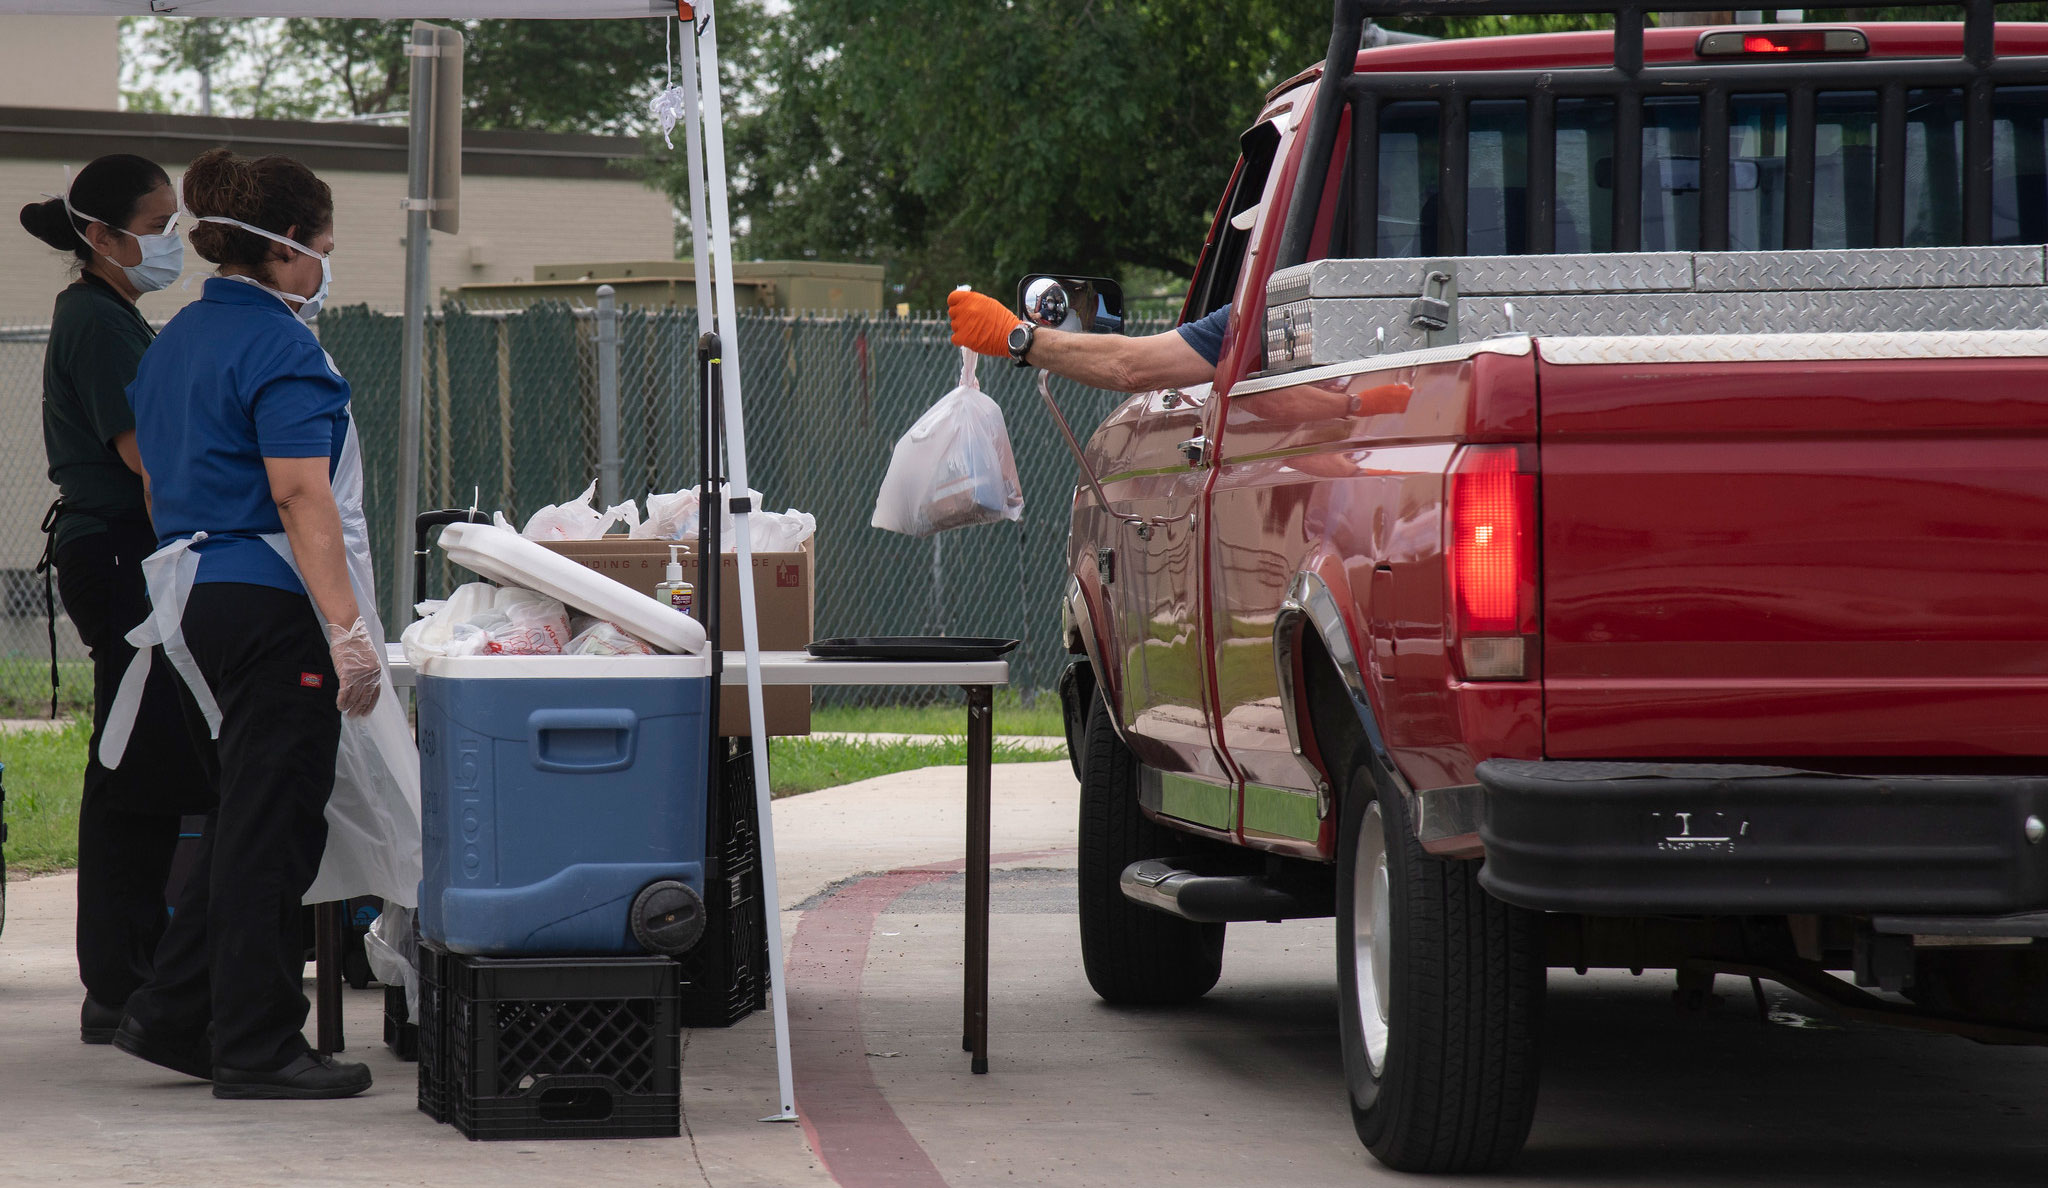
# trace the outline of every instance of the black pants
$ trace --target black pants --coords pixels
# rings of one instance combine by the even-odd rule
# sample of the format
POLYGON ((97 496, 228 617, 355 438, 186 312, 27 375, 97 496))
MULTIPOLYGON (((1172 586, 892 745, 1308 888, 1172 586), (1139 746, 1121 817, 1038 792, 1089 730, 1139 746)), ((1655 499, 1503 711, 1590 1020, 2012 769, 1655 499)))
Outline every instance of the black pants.
POLYGON ((148 524, 116 523, 106 531, 69 541, 56 555, 57 580, 67 615, 87 648, 94 664, 94 713, 79 825, 76 943, 81 980, 91 998, 116 1009, 150 976, 153 954, 166 923, 165 887, 183 813, 205 813, 213 803, 212 791, 182 716, 174 675, 159 654, 153 665, 123 768, 109 771, 98 760, 99 739, 121 677, 136 652, 123 638, 149 611, 140 562, 157 548, 148 524))
MULTIPOLYGON (((155 977, 130 998, 127 1011, 146 1032, 193 1034, 213 1023, 216 1066, 258 1071, 281 1067, 309 1049, 302 1032, 309 1004, 301 988, 304 960, 300 922, 301 900, 316 875, 326 839, 325 806, 332 792, 341 719, 335 704, 337 682, 321 626, 307 596, 258 585, 211 583, 194 587, 183 620, 184 637, 222 712, 219 739, 201 746, 203 759, 215 774, 219 803, 199 843, 199 854, 156 956, 155 977)), ((188 715, 197 738, 206 739, 205 723, 187 696, 188 715)))

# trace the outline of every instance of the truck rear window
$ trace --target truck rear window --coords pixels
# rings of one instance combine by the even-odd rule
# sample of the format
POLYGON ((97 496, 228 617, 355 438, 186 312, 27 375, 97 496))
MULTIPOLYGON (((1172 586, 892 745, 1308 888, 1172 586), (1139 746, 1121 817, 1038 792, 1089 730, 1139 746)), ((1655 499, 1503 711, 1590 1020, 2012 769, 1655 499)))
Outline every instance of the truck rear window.
MULTIPOLYGON (((1442 177, 1447 166, 1465 174, 1462 246, 1456 255, 1511 255, 1529 252, 1529 100, 1476 98, 1464 106, 1460 130, 1436 100, 1401 99, 1377 105, 1376 254, 1385 258, 1454 254, 1443 223, 1442 177), (1445 162, 1445 131, 1463 136, 1463 162, 1445 162)), ((1881 112, 1877 89, 1844 89, 1813 92, 1812 203, 1803 246, 1840 250, 1880 246, 1878 207, 1881 112)), ((1795 180, 1793 96, 1784 91, 1733 92, 1726 96, 1727 148, 1726 249, 1777 251, 1788 247, 1788 193, 1795 180)), ((1704 101, 1700 95, 1646 96, 1641 103, 1640 251, 1686 251, 1720 247, 1704 241, 1701 210, 1704 101)), ((1562 96, 1554 102, 1554 252, 1566 253, 1614 251, 1616 99, 1562 96)), ((1963 179, 1965 100, 1962 88, 1912 89, 1905 94, 1903 247, 1965 244, 1963 179)), ((2048 243, 2048 86, 2008 86, 1995 89, 1992 106, 1992 213, 1989 243, 2048 243)))

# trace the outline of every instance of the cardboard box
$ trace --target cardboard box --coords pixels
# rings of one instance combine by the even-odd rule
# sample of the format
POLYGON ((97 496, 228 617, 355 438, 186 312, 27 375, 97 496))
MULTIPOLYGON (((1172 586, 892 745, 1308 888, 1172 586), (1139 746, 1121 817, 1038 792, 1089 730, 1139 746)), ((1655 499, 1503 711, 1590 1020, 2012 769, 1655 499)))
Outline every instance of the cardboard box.
MULTIPOLYGON (((753 560, 761 645, 764 651, 801 651, 815 638, 814 539, 794 553, 755 553, 753 560)), ((652 596, 665 575, 671 541, 631 540, 617 535, 589 541, 548 541, 539 543, 574 561, 652 596)), ((719 645, 727 653, 727 669, 743 666, 738 557, 729 551, 720 557, 721 628, 719 645)), ((763 692, 767 734, 779 736, 810 734, 810 690, 805 687, 764 687, 763 692)), ((719 714, 721 736, 743 737, 750 732, 745 687, 728 686, 722 691, 719 714)), ((697 583, 694 541, 679 552, 686 581, 697 583)))

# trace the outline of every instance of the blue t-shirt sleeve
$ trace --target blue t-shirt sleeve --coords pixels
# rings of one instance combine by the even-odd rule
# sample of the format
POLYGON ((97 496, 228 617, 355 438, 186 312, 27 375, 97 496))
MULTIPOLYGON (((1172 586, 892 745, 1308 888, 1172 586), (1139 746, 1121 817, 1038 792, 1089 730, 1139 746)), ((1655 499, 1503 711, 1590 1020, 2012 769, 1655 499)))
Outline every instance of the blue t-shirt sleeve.
POLYGON ((1216 365, 1219 359, 1231 309, 1228 303, 1204 317, 1177 327, 1177 331, 1188 344, 1193 349, 1210 365, 1216 365))
POLYGON ((277 372, 257 390, 252 402, 251 417, 255 427, 259 456, 276 458, 331 457, 349 406, 349 385, 327 366, 324 355, 315 347, 308 351, 295 352, 282 362, 277 372))

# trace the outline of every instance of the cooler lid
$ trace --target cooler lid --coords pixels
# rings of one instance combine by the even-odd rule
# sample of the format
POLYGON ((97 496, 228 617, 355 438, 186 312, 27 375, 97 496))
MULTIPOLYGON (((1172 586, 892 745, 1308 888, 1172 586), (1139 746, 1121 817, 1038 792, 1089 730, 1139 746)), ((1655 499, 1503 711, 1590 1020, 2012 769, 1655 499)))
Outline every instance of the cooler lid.
POLYGON ((644 593, 568 559, 513 532, 490 524, 458 523, 444 528, 439 544, 453 562, 499 584, 535 590, 559 600, 571 608, 610 621, 665 652, 703 654, 707 649, 707 638, 701 623, 644 593))
POLYGON ((419 670, 420 676, 452 679, 561 678, 577 679, 660 678, 709 678, 710 669, 709 657, 684 655, 574 656, 479 655, 458 657, 436 656, 427 658, 419 670))

